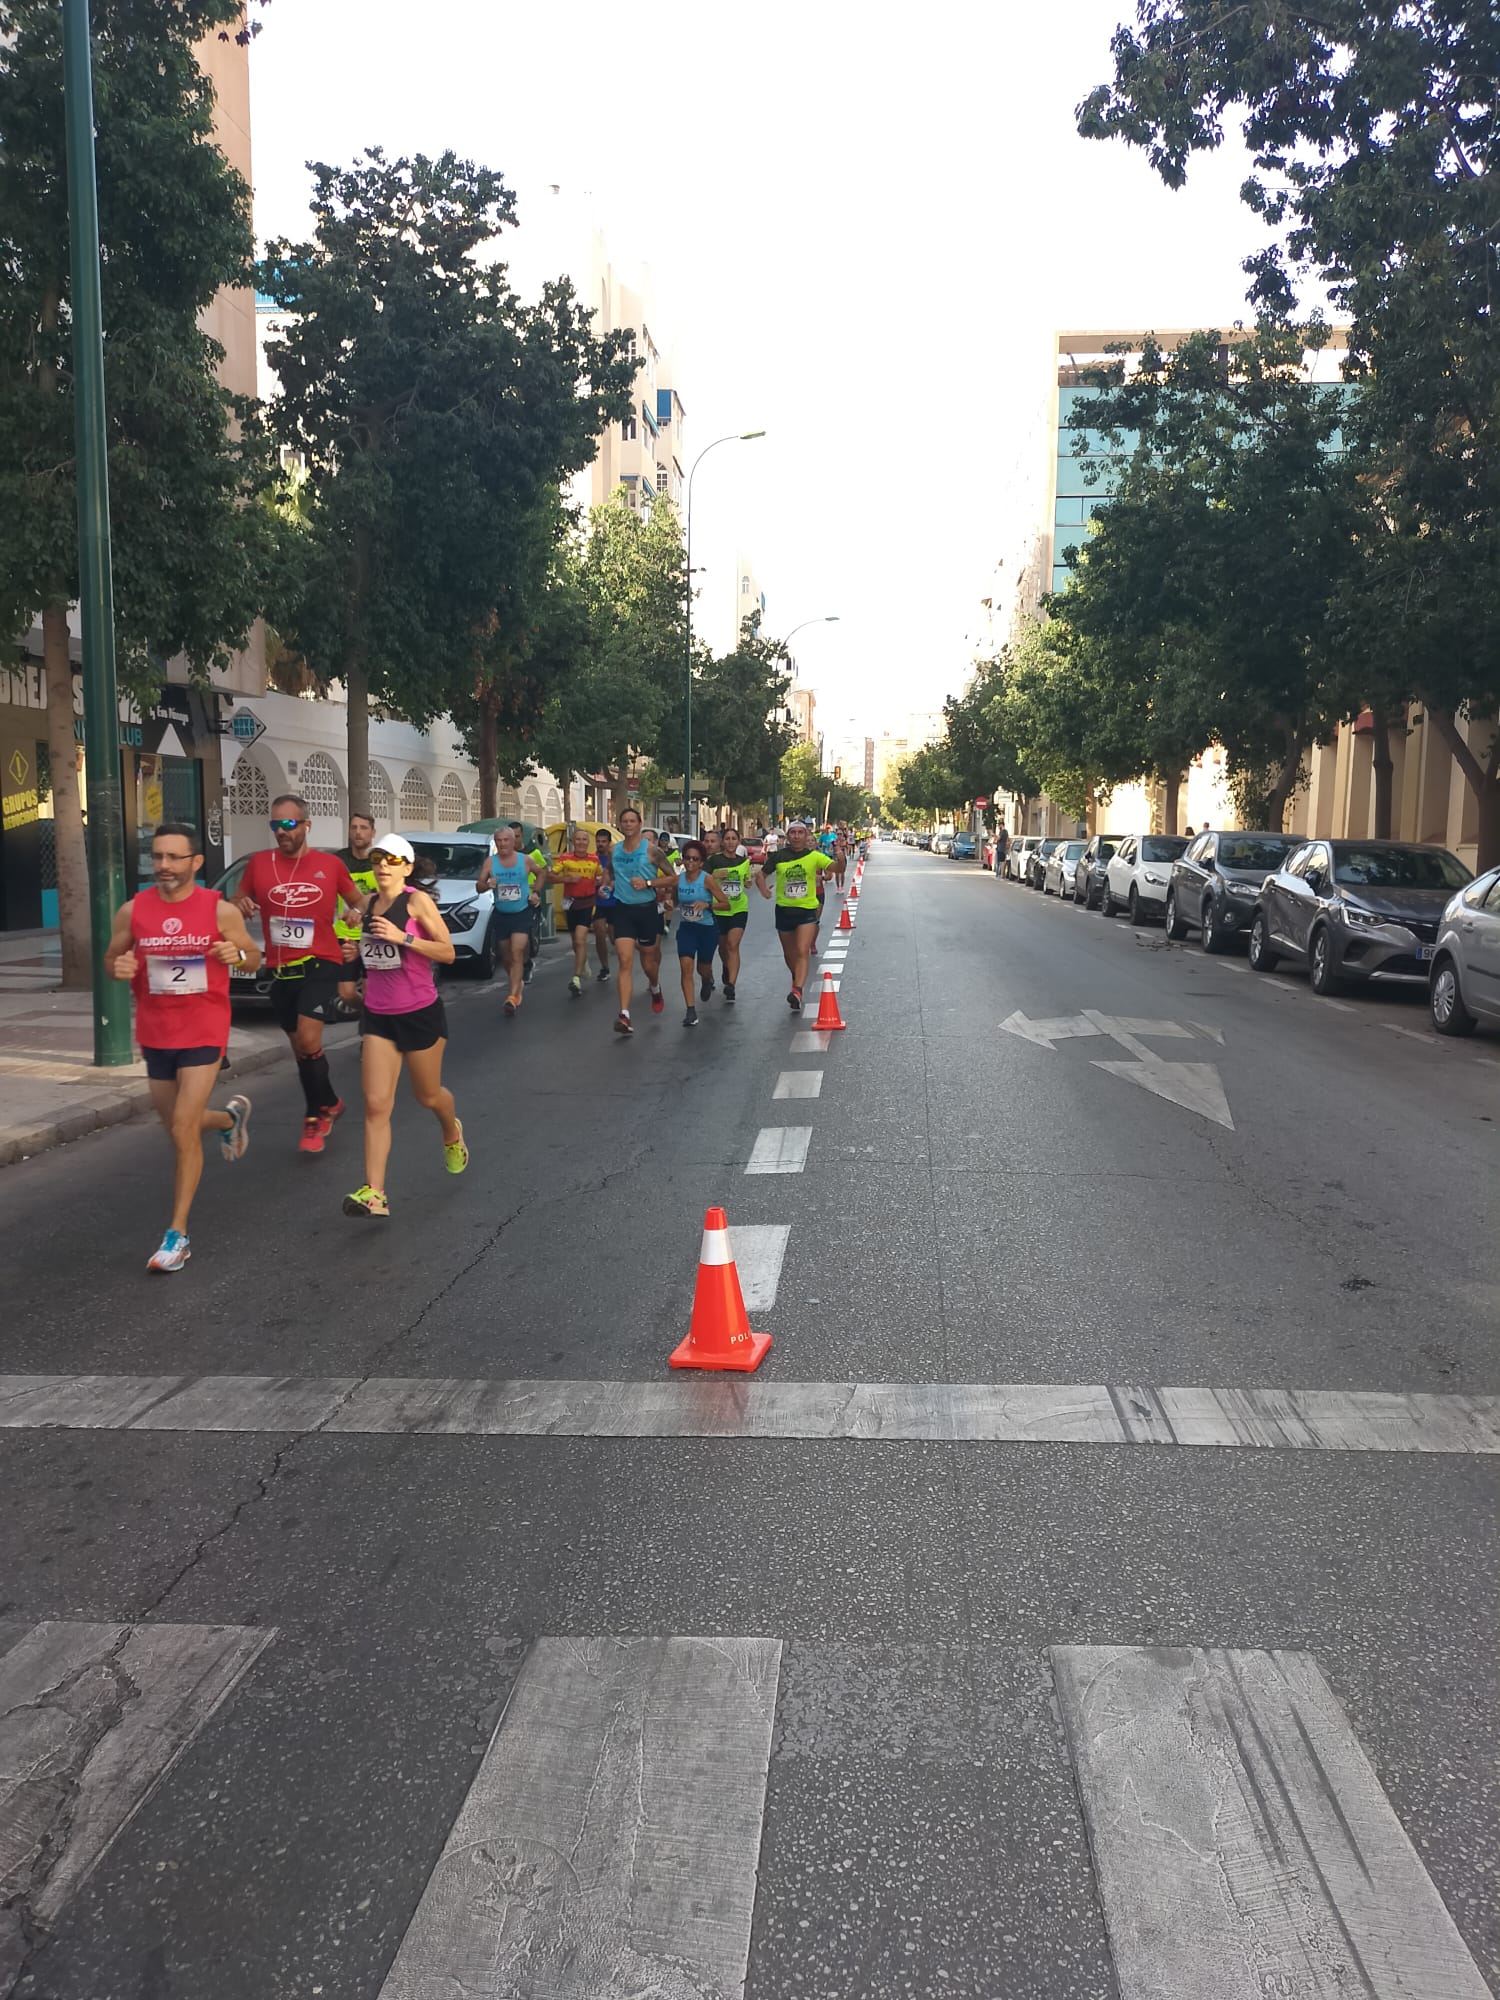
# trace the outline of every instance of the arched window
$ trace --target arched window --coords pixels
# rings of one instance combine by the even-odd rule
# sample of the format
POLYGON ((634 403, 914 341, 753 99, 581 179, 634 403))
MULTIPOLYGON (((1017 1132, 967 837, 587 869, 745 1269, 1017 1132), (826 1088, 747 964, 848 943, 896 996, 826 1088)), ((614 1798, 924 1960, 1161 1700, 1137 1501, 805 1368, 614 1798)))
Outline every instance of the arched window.
POLYGON ((439 828, 457 828, 467 816, 467 802, 462 784, 457 776, 450 773, 442 781, 437 794, 437 819, 439 828))
POLYGON ((371 761, 368 768, 369 809, 378 828, 390 828, 394 818, 395 801, 388 775, 381 764, 371 761))
POLYGON ((470 796, 470 810, 469 817, 474 820, 478 820, 482 815, 482 797, 480 781, 476 776, 470 796))
POLYGON ((519 810, 515 816, 527 823, 535 825, 541 823, 543 818, 543 807, 540 789, 535 780, 528 779, 521 789, 519 810))
POLYGON ((233 817, 268 819, 270 806, 269 787, 266 774, 251 752, 242 753, 235 766, 225 798, 226 811, 233 817))
POLYGON ((553 824, 564 819, 561 792, 554 784, 548 788, 544 804, 545 817, 548 824, 553 824))
POLYGON ((299 776, 300 790, 308 802, 310 814, 315 818, 328 818, 341 821, 343 816, 340 780, 336 767, 325 753, 317 752, 304 759, 299 776))
POLYGON ((432 830, 433 800, 431 788, 425 775, 418 767, 411 767, 403 778, 400 791, 400 824, 404 827, 422 830, 432 830))

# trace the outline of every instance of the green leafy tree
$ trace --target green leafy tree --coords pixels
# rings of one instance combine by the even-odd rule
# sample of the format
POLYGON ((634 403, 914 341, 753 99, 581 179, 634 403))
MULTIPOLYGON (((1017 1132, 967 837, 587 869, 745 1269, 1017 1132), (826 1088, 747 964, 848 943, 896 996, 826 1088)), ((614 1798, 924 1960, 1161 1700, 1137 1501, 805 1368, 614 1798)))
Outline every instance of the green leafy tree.
POLYGON ((792 680, 784 644, 753 637, 748 622, 739 646, 726 656, 706 658, 695 673, 693 698, 695 767, 714 782, 721 807, 762 797, 772 789, 779 762, 794 740, 794 728, 780 716, 792 680))
MULTIPOLYGON (((248 283, 252 245, 248 187, 213 143, 213 93, 194 52, 207 35, 244 33, 243 0, 94 0, 93 46, 117 668, 123 691, 154 700, 166 658, 181 654, 200 676, 244 644, 261 603, 277 525, 269 511, 245 504, 266 467, 249 406, 228 396, 214 373, 223 351, 200 330, 200 315, 222 287, 248 283)), ((87 881, 67 618, 79 591, 61 21, 56 0, 0 0, 0 565, 0 636, 15 636, 41 617, 65 986, 89 983, 87 881)))
POLYGON ((1170 354, 1148 340, 1136 372, 1105 371, 1100 395, 1076 406, 1074 424, 1116 438, 1136 432, 1139 443, 1110 503, 1073 559, 1073 582, 1048 608, 1084 645, 1071 650, 1072 664, 1103 687, 1080 754, 1108 779, 1155 773, 1167 784, 1174 822, 1176 780, 1187 761, 1211 739, 1222 743, 1232 766, 1274 771, 1263 800, 1269 823, 1278 827, 1308 750, 1356 706, 1362 690, 1330 623, 1330 606, 1353 565, 1354 527, 1362 504, 1353 467, 1333 446, 1344 413, 1342 392, 1306 379, 1303 344, 1321 335, 1268 320, 1228 348, 1216 332, 1196 333, 1170 354))
POLYGON ((816 744, 799 742, 790 746, 782 755, 780 767, 780 787, 782 802, 786 812, 795 815, 815 810, 820 806, 824 793, 824 782, 819 751, 816 744))
POLYGON ((1362 382, 1348 422, 1372 505, 1359 538, 1362 573, 1344 602, 1344 630, 1379 641, 1370 669, 1383 684, 1382 717, 1392 696, 1417 695, 1476 797, 1480 867, 1500 859, 1500 730, 1488 724, 1500 702, 1500 319, 1495 312, 1500 21, 1491 0, 1337 0, 1331 5, 1242 6, 1231 0, 1140 0, 1134 29, 1122 26, 1113 39, 1114 80, 1091 93, 1078 112, 1084 136, 1121 137, 1145 150, 1167 185, 1182 186, 1193 154, 1217 148, 1230 121, 1239 120, 1255 159, 1242 198, 1286 239, 1248 259, 1257 301, 1286 317, 1297 280, 1314 274, 1350 322, 1348 371, 1362 382))
POLYGON ((259 285, 289 317, 267 352, 283 390, 269 414, 279 440, 303 456, 305 533, 277 622, 323 685, 338 678, 347 690, 350 803, 368 803, 368 716, 372 697, 420 725, 456 703, 475 703, 481 747, 507 718, 523 731, 541 718, 526 642, 555 556, 549 501, 565 477, 589 463, 604 425, 626 413, 634 373, 624 332, 596 338, 566 279, 547 285, 535 307, 517 299, 503 265, 479 256, 516 218, 514 198, 496 173, 450 154, 391 161, 374 148, 348 169, 314 164, 313 239, 269 244, 259 285))
POLYGON ((678 518, 669 502, 660 499, 643 515, 618 498, 592 511, 586 537, 573 537, 561 552, 545 616, 572 629, 572 641, 551 679, 546 707, 532 741, 535 757, 555 772, 577 770, 601 775, 611 790, 611 817, 618 823, 635 759, 658 751, 669 718, 679 712, 685 638, 685 563, 678 518))

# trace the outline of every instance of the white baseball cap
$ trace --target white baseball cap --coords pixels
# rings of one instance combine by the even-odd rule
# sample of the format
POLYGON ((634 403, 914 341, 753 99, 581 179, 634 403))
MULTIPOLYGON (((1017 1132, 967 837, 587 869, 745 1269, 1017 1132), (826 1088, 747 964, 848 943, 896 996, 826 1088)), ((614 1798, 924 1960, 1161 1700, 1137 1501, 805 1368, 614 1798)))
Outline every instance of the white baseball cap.
POLYGON ((414 864, 416 859, 415 852, 410 842, 403 836, 393 834, 385 837, 377 837, 372 844, 372 852, 384 854, 414 864))

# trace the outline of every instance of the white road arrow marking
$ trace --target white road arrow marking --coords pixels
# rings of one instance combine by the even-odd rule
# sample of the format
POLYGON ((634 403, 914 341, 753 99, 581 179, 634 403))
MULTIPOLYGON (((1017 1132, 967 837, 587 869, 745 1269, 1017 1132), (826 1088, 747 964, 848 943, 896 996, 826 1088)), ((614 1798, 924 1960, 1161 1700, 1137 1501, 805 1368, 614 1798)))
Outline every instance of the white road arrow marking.
POLYGON ((1206 1063, 1168 1063, 1146 1046, 1146 1039, 1193 1039, 1195 1032, 1223 1044, 1223 1031, 1158 1019, 1110 1016, 1089 1008, 1079 1016, 1033 1021, 1018 1009, 999 1024, 1002 1030, 1050 1050, 1061 1040, 1093 1036, 1111 1038, 1135 1059, 1130 1061, 1094 1061, 1093 1066, 1122 1077, 1181 1107, 1231 1130, 1235 1129, 1217 1067, 1206 1063))
POLYGON ((1103 1031, 1082 1017, 1071 1017, 1042 1021, 1032 1021, 1018 1010, 999 1024, 1002 1030, 1049 1049, 1060 1039, 1093 1036, 1103 1031))
POLYGON ((1234 1125, 1216 1065, 1204 1063, 1168 1063, 1149 1057, 1145 1060, 1130 1062, 1094 1062, 1093 1066, 1138 1084, 1171 1102, 1233 1131, 1234 1125))

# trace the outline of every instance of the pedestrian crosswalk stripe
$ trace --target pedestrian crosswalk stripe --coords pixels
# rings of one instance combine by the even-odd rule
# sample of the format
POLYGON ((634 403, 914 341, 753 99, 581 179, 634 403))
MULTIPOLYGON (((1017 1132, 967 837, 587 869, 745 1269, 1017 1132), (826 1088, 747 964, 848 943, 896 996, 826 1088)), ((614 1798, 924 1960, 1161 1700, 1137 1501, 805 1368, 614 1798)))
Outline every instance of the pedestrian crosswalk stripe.
POLYGON ((188 1624, 122 1624, 46 1621, 0 1628, 0 1911, 49 1926, 173 1764, 271 1641, 275 1630, 188 1624))
POLYGON ((1063 1645, 1052 1650, 1054 1673, 1083 1808, 1122 2000, 1263 2000, 1269 1995, 1369 1995, 1371 2000, 1488 2000, 1488 1990, 1320 1670, 1307 1653, 1063 1645))
POLYGON ((790 1045, 790 1053, 797 1054, 826 1053, 831 1045, 833 1031, 801 1030, 793 1034, 790 1045))
POLYGON ((542 1639, 533 1647, 381 1991, 380 2000, 433 2000, 458 1993, 480 2000, 527 1994, 554 2000, 604 2000, 608 1995, 739 1996, 744 1991, 781 1651, 779 1639, 675 1638, 542 1639))
POLYGON ((811 1126, 765 1127, 759 1131, 744 1171, 748 1175, 768 1175, 800 1173, 804 1170, 812 1132, 811 1126))
POLYGON ((744 1302, 749 1312, 768 1312, 774 1307, 790 1232, 790 1225, 731 1225, 728 1232, 744 1302))
POLYGON ((772 1096, 775 1100, 792 1099, 812 1099, 820 1096, 823 1074, 821 1070, 784 1071, 780 1074, 772 1096))
POLYGON ((239 1432, 410 1433, 515 1436, 776 1438, 810 1440, 1043 1443, 1475 1454, 1500 1454, 1500 1396, 1270 1388, 1228 1389, 1083 1385, 907 1384, 682 1378, 645 1381, 338 1377, 177 1377, 0 1375, 0 1428, 239 1432))

